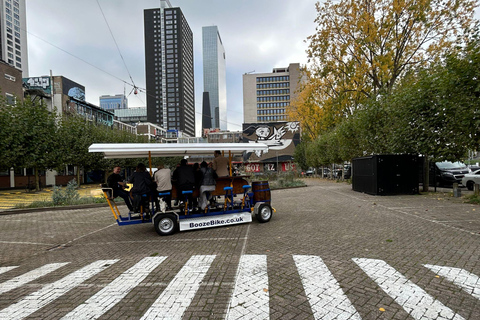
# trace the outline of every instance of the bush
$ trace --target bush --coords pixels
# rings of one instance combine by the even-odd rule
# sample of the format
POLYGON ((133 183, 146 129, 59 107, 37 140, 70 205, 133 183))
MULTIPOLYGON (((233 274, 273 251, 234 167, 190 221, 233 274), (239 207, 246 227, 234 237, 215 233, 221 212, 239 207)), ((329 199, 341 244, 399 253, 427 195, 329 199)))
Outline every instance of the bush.
POLYGON ((65 188, 64 192, 60 186, 54 186, 53 190, 52 199, 53 203, 55 206, 60 205, 70 205, 76 203, 80 197, 80 196, 77 190, 78 186, 76 180, 72 179, 72 180, 68 182, 66 189, 65 188))

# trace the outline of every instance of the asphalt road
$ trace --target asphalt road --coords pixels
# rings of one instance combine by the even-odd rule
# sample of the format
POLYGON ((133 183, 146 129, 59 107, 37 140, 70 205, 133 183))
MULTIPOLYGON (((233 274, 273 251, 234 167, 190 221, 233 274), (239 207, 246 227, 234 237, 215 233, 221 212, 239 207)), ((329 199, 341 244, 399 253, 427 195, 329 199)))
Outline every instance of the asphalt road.
POLYGON ((0 216, 0 319, 292 319, 480 319, 480 206, 461 203, 458 199, 436 195, 389 196, 385 197, 372 196, 352 191, 350 185, 307 178, 308 187, 272 191, 272 204, 277 211, 270 222, 261 225, 255 220, 248 224, 177 233, 167 237, 159 237, 151 224, 117 227, 108 207, 58 211, 35 212, 0 216))

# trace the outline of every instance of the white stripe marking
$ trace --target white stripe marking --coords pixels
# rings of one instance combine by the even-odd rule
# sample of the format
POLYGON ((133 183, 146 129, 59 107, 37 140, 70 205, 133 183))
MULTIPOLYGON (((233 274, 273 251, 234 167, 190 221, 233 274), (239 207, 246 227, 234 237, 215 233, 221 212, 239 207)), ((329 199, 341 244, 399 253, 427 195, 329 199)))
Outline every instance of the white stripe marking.
POLYGON ((243 319, 269 319, 269 301, 268 286, 267 263, 267 257, 264 255, 242 255, 240 259, 238 272, 234 290, 227 315, 226 319, 243 319))
POLYGON ((64 317, 61 319, 91 319, 89 320, 97 319, 109 310, 119 302, 133 289, 148 276, 149 273, 151 272, 167 258, 165 257, 146 257, 125 272, 114 280, 108 285, 64 317))
POLYGON ((215 255, 198 255, 196 256, 192 256, 186 264, 178 273, 143 316, 141 319, 182 319, 183 314, 190 304, 194 297, 203 279, 215 257, 215 255))
POLYGON ((58 269, 63 266, 69 263, 51 263, 53 264, 48 264, 31 271, 0 284, 0 294, 10 291, 32 281, 45 275, 58 269))
POLYGON ((47 285, 41 289, 29 295, 22 300, 0 311, 0 319, 12 319, 19 320, 29 316, 31 314, 50 303, 56 299, 98 273, 102 271, 119 260, 99 260, 81 269, 76 271, 53 283, 47 285))
POLYGON ((421 319, 425 320, 430 319, 465 319, 457 314, 437 300, 432 297, 426 292, 382 260, 353 258, 352 260, 391 297, 408 313, 415 319, 421 319))
POLYGON ((320 257, 314 256, 294 255, 293 258, 297 267, 304 289, 312 309, 313 314, 315 319, 356 319, 361 320, 360 316, 331 273, 320 257))
POLYGON ((19 266, 10 266, 8 267, 0 267, 0 274, 5 273, 9 271, 18 267, 19 266))
POLYGON ((429 269, 452 282, 456 285, 460 287, 469 294, 473 296, 478 299, 480 299, 480 278, 474 274, 471 273, 463 269, 457 268, 432 265, 425 265, 425 267, 429 269))

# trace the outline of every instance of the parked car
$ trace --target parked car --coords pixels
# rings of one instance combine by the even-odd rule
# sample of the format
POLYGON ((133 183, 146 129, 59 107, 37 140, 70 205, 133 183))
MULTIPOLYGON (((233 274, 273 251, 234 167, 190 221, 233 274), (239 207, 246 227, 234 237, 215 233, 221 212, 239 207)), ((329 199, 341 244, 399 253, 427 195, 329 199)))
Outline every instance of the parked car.
POLYGON ((441 186, 450 186, 454 183, 462 183, 462 178, 470 172, 466 165, 460 162, 454 162, 444 161, 442 162, 436 162, 431 166, 430 171, 430 185, 434 185, 441 186))
POLYGON ((351 177, 351 164, 348 164, 344 165, 344 179, 350 179, 351 177))
POLYGON ((474 171, 474 172, 466 174, 465 175, 462 179, 462 184, 467 187, 468 190, 473 190, 474 188, 474 184, 480 184, 480 170, 479 170, 474 171))
POLYGON ((311 176, 315 173, 315 169, 309 168, 305 173, 306 176, 311 176))

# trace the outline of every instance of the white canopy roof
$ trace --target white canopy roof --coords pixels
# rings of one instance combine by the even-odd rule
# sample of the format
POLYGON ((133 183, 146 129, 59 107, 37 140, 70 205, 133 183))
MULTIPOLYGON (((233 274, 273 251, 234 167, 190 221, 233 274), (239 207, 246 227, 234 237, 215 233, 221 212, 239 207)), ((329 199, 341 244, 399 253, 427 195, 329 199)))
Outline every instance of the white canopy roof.
POLYGON ((89 148, 89 152, 103 152, 106 158, 137 158, 148 157, 150 152, 152 157, 162 157, 202 155, 213 155, 214 150, 225 151, 226 156, 230 150, 233 155, 241 155, 244 151, 248 152, 259 151, 268 151, 268 145, 261 143, 103 143, 101 144, 92 144, 89 148))

